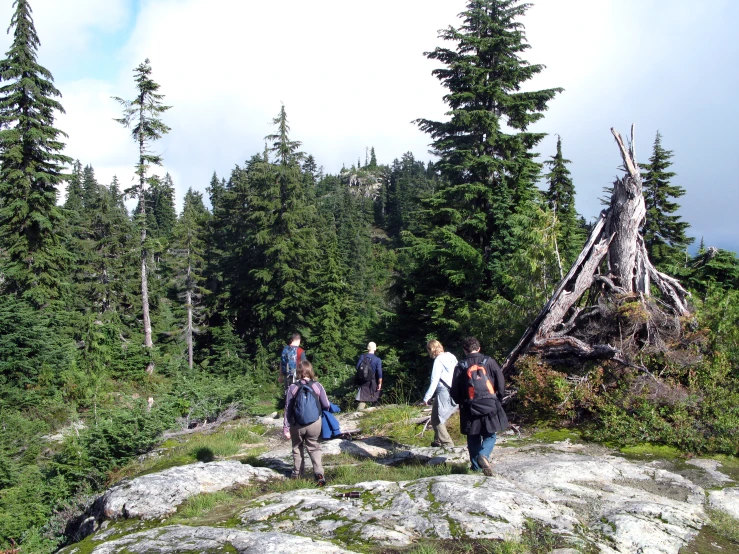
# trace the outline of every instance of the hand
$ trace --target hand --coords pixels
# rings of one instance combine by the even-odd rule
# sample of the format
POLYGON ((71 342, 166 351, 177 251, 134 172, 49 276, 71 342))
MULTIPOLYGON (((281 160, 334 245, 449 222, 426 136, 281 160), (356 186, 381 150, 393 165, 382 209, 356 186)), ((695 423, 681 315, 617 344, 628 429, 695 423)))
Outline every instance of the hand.
POLYGON ((278 381, 279 383, 283 383, 284 379, 283 375, 280 373, 278 376, 278 381))
POLYGON ((291 437, 289 430, 283 430, 283 436, 286 437, 284 438, 289 440, 291 437))

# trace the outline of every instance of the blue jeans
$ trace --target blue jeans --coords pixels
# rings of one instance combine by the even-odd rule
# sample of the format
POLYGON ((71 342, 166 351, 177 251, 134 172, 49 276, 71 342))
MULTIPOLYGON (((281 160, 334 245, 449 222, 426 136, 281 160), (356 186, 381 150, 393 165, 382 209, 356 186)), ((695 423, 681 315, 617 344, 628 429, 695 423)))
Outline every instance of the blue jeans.
POLYGON ((478 456, 481 454, 489 459, 495 445, 497 437, 496 432, 489 435, 485 434, 475 435, 471 434, 467 435, 467 444, 473 471, 480 471, 481 469, 477 461, 478 456))

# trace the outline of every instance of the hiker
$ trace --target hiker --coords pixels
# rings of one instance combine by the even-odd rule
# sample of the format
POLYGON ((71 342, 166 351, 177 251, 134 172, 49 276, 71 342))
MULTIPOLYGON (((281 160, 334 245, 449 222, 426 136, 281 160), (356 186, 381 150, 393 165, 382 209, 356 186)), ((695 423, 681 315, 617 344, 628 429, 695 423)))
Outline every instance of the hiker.
POLYGON ((460 431, 467 436, 467 444, 473 472, 482 470, 485 476, 493 476, 490 458, 497 437, 496 433, 507 428, 508 421, 501 403, 505 393, 504 379, 499 365, 495 360, 480 353, 480 343, 476 337, 468 337, 463 340, 463 350, 466 357, 455 366, 451 389, 451 397, 460 407, 460 431))
POLYGON ((296 365, 306 359, 304 349, 300 347, 301 337, 300 333, 293 333, 290 344, 284 346, 281 354, 280 367, 280 375, 277 377, 279 382, 284 383, 285 389, 291 384, 295 382, 296 365))
POLYGON ((303 477, 305 469, 305 449, 307 449, 313 468, 314 476, 319 487, 325 485, 324 471, 322 466, 321 451, 319 440, 322 429, 321 415, 323 410, 330 410, 331 407, 324 388, 321 384, 315 381, 315 374, 310 361, 304 360, 297 366, 296 381, 287 388, 286 405, 283 422, 283 434, 287 439, 291 439, 294 466, 290 477, 294 479, 303 477))
POLYGON ((455 446, 445 426, 447 420, 458 408, 457 403, 450 397, 450 391, 454 370, 458 362, 455 356, 449 352, 445 352, 441 343, 437 340, 429 340, 426 346, 429 356, 434 360, 429 387, 424 396, 422 403, 427 406, 433 396, 433 405, 431 415, 431 425, 434 431, 434 439, 430 446, 450 448, 455 446))
POLYGON ((361 355, 356 366, 357 371, 355 376, 355 380, 359 386, 355 400, 358 401, 357 410, 364 410, 367 403, 375 403, 380 399, 383 378, 382 371, 382 361, 375 353, 377 347, 375 342, 369 342, 367 346, 368 352, 361 355))

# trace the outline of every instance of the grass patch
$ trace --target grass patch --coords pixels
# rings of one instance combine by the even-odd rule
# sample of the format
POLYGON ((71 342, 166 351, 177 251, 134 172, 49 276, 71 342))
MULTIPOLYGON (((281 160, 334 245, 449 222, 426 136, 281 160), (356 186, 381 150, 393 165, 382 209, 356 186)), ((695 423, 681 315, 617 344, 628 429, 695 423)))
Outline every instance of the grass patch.
POLYGON ((739 521, 726 512, 719 510, 709 510, 710 525, 713 527, 717 534, 735 543, 739 544, 739 521))
MULTIPOLYGON (((401 404, 399 405, 384 406, 376 410, 369 412, 360 419, 360 429, 362 434, 366 436, 383 436, 401 444, 412 446, 429 446, 433 438, 433 430, 430 426, 421 434, 424 425, 415 423, 412 421, 424 415, 431 415, 427 412, 424 414, 421 407, 401 404)), ((445 424, 454 443, 459 446, 466 445, 466 438, 460 433, 459 416, 458 412, 450 417, 445 424)))
POLYGON ((188 498, 180 507, 177 514, 184 519, 191 519, 196 518, 209 511, 215 507, 234 500, 235 494, 230 491, 218 491, 211 493, 201 494, 188 498))
MULTIPOLYGON (((167 444, 167 450, 158 455, 140 461, 136 460, 110 473, 109 478, 109 486, 123 479, 159 472, 170 468, 198 462, 208 462, 235 455, 241 450, 243 445, 249 445, 258 444, 263 441, 262 435, 266 428, 261 425, 240 425, 222 429, 209 435, 197 434, 183 437, 179 440, 169 439, 162 444, 167 444)), ((251 449, 250 456, 257 456, 256 449, 251 449)))
POLYGON ((536 441, 548 443, 561 442, 568 439, 572 442, 576 442, 581 440, 581 436, 579 432, 566 428, 564 429, 544 429, 533 434, 530 438, 536 441))
POLYGON ((405 481, 450 474, 466 474, 470 471, 466 464, 441 464, 433 466, 416 461, 394 466, 385 466, 370 460, 364 460, 357 464, 341 466, 326 469, 326 477, 330 484, 352 485, 360 482, 377 480, 392 481, 405 481))
POLYGON ((190 498, 179 508, 177 514, 167 523, 180 523, 197 526, 223 524, 236 526, 241 523, 236 515, 253 500, 267 494, 276 493, 283 493, 301 489, 316 487, 315 481, 306 479, 276 479, 247 485, 213 493, 201 494, 190 498))
POLYGON ((638 445, 623 447, 619 450, 627 456, 638 459, 653 458, 662 458, 672 460, 683 457, 683 453, 676 448, 665 445, 659 445, 648 443, 644 443, 638 445))

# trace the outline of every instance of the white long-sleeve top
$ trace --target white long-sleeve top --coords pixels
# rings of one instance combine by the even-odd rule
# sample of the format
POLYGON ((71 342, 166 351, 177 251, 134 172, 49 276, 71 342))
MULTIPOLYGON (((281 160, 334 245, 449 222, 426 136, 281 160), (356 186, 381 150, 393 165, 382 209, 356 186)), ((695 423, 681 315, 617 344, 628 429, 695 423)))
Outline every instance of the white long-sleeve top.
POLYGON ((423 401, 427 402, 434 394, 440 381, 451 387, 452 380, 454 369, 458 362, 456 357, 451 352, 443 352, 435 358, 432 370, 430 386, 425 394, 423 401))

